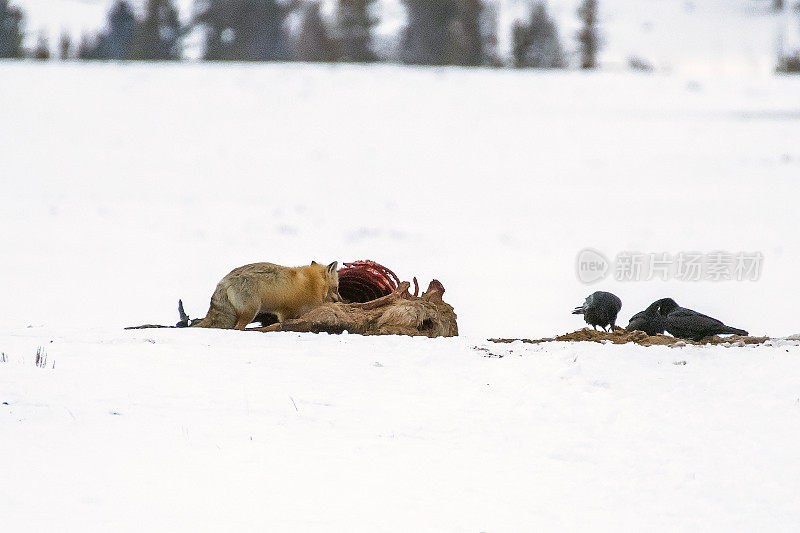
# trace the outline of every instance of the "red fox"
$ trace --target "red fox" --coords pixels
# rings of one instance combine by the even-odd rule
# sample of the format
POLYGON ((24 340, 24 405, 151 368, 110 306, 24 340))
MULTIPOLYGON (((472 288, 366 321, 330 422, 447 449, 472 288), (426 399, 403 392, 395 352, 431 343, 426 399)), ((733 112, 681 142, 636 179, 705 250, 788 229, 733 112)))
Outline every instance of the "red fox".
POLYGON ((313 261, 309 266, 286 267, 269 263, 257 263, 238 267, 225 276, 218 284, 212 296, 208 314, 195 327, 217 328, 242 330, 259 315, 266 313, 274 314, 280 322, 297 317, 325 302, 338 302, 342 300, 338 292, 338 262, 334 261, 326 267, 313 261))

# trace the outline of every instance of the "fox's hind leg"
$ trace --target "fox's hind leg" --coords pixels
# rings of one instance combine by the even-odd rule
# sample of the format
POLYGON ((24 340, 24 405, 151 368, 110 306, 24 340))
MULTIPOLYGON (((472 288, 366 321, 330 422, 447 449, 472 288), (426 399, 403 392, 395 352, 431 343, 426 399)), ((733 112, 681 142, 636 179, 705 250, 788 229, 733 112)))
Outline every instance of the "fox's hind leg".
POLYGON ((249 307, 251 308, 241 310, 237 310, 237 321, 233 329, 244 330, 248 324, 252 323, 255 319, 259 311, 260 310, 254 307, 249 307))
POLYGON ((258 312, 253 312, 246 315, 240 315, 234 328, 238 330, 244 330, 247 326, 249 324, 253 322, 257 313, 258 312))
POLYGON ((233 327, 236 323, 237 315, 236 311, 229 301, 225 289, 218 285, 211 299, 209 310, 205 318, 191 326, 197 327, 229 329, 233 327))
POLYGON ((260 300, 257 295, 257 289, 251 279, 241 278, 238 283, 229 287, 227 291, 228 300, 235 311, 236 321, 233 329, 243 330, 249 324, 255 320, 255 318, 261 310, 260 300))

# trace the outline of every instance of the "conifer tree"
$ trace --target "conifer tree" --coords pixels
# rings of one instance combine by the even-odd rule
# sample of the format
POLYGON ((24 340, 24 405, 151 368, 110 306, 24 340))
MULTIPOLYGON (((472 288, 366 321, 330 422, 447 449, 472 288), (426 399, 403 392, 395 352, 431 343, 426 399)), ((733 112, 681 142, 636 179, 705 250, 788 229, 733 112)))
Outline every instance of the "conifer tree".
POLYGON ((23 28, 23 12, 19 8, 9 6, 8 0, 0 0, 0 58, 20 58, 24 57, 24 51, 22 46, 22 42, 24 37, 23 28))
POLYGON ((308 3, 304 6, 296 52, 298 60, 312 62, 328 62, 335 61, 338 56, 335 43, 328 34, 328 30, 320 12, 320 6, 318 2, 314 1, 308 3))
POLYGON ((372 48, 372 37, 373 27, 378 23, 378 19, 373 16, 371 12, 376 4, 376 0, 339 0, 337 5, 336 18, 336 35, 339 45, 339 60, 350 62, 368 62, 375 61, 377 57, 372 48))
POLYGON ((116 0, 108 14, 108 24, 107 31, 104 38, 102 38, 103 48, 96 51, 99 59, 103 59, 124 60, 131 59, 133 43, 136 27, 136 20, 131 7, 127 0, 116 0))
POLYGON ((70 37, 68 33, 62 31, 59 41, 59 59, 64 60, 70 59, 72 51, 72 45, 70 37))
POLYGON ((406 25, 402 32, 400 57, 402 62, 409 64, 430 65, 445 65, 448 61, 448 54, 451 44, 450 34, 452 30, 451 25, 459 14, 457 0, 402 0, 406 8, 407 20, 406 25))
POLYGON ((583 0, 578 10, 578 16, 581 21, 582 26, 577 35, 580 47, 581 69, 593 69, 597 67, 597 57, 601 44, 601 39, 598 27, 598 0, 583 0))
POLYGON ((458 0, 456 4, 457 14, 450 24, 447 35, 448 50, 447 55, 447 63, 456 65, 469 66, 477 66, 482 64, 484 59, 483 37, 481 29, 481 17, 484 6, 482 0, 458 0))
POLYGON ((519 68, 565 68, 565 62, 563 50, 560 40, 557 27, 555 22, 549 14, 545 3, 540 1, 535 4, 529 19, 527 23, 515 22, 512 32, 512 52, 514 59, 514 65, 519 68))
POLYGON ((171 0, 147 0, 145 7, 145 18, 138 24, 133 49, 133 58, 141 60, 178 60, 181 55, 181 47, 180 43, 181 29, 178 13, 171 0))
POLYGON ((290 54, 290 45, 285 23, 287 18, 300 4, 299 0, 280 2, 276 0, 198 0, 198 14, 196 22, 203 24, 206 32, 205 41, 204 59, 239 60, 287 60, 290 54))
POLYGON ((41 60, 46 60, 50 59, 50 53, 48 41, 46 35, 43 33, 41 33, 38 38, 37 44, 34 53, 34 59, 41 60))

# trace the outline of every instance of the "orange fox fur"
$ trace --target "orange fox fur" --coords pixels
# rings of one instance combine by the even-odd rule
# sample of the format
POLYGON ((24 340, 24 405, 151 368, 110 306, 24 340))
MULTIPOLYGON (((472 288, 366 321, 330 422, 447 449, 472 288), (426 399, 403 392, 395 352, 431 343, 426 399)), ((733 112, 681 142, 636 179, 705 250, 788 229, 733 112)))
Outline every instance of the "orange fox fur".
POLYGON ((198 327, 232 329, 243 329, 254 320, 257 315, 264 313, 274 314, 279 322, 298 317, 313 308, 325 302, 336 302, 341 301, 338 291, 338 261, 325 266, 312 261, 311 265, 296 267, 286 267, 269 263, 257 263, 238 267, 225 276, 218 284, 212 296, 209 310, 205 318, 194 326, 198 327))

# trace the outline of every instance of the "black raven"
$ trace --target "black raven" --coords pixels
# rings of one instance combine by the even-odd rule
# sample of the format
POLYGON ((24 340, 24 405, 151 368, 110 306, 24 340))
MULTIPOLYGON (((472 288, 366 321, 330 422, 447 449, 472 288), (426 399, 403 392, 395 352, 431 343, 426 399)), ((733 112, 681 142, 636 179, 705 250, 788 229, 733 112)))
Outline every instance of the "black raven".
POLYGON ((747 331, 727 326, 718 320, 689 309, 681 307, 671 298, 666 298, 659 301, 660 314, 665 318, 666 329, 672 336, 688 340, 699 341, 703 338, 719 334, 749 335, 747 331))
POLYGON ((663 333, 666 329, 666 323, 665 319, 659 312, 659 308, 662 300, 657 300, 644 310, 632 316, 625 330, 631 331, 636 330, 645 332, 647 335, 652 336, 663 333))
POLYGON ((621 301, 617 296, 609 292, 597 291, 587 297, 583 305, 574 309, 573 314, 583 314, 586 323, 596 329, 596 326, 601 326, 605 331, 608 326, 612 329, 615 325, 617 315, 622 306, 621 301))

